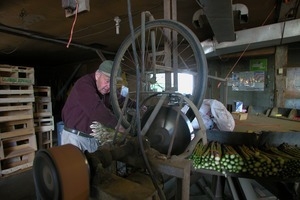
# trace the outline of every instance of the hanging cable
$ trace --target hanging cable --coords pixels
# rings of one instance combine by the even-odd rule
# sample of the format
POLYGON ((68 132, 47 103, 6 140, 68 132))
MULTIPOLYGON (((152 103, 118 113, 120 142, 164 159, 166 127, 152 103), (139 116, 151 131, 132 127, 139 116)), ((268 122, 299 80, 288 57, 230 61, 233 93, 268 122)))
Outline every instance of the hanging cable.
POLYGON ((75 15, 74 19, 70 33, 70 35, 69 40, 66 47, 69 48, 70 43, 71 43, 73 35, 75 24, 77 20, 78 9, 79 5, 78 6, 78 1, 76 0, 76 4, 75 15))

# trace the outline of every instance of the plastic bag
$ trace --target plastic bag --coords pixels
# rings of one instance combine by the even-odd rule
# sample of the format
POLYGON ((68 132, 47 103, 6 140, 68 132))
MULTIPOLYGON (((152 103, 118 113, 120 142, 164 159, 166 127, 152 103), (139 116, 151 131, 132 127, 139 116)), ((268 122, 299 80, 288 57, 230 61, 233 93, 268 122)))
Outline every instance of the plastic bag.
POLYGON ((212 100, 211 103, 211 111, 214 118, 213 119, 220 131, 233 131, 235 126, 235 122, 232 115, 231 114, 222 103, 216 100, 212 100))
MULTIPOLYGON (((233 131, 235 126, 235 122, 231 114, 222 103, 216 100, 212 99, 204 99, 202 104, 199 110, 201 116, 205 126, 208 130, 214 129, 216 128, 222 131, 233 131)), ((196 118, 192 121, 192 125, 194 129, 198 129, 199 125, 196 119, 196 118)))
MULTIPOLYGON (((206 128, 207 129, 209 130, 213 128, 214 127, 214 123, 212 119, 211 107, 210 104, 209 100, 205 99, 204 99, 202 104, 199 110, 200 115, 206 128)), ((192 125, 194 129, 199 129, 199 125, 197 120, 196 118, 192 121, 192 125)))

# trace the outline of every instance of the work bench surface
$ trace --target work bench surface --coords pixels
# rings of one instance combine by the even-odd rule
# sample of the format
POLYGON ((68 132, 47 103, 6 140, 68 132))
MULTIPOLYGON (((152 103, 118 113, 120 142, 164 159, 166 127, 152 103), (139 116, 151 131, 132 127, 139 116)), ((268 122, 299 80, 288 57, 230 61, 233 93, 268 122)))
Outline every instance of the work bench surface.
POLYGON ((234 132, 258 132, 262 131, 281 132, 300 132, 300 121, 295 121, 287 119, 276 118, 272 117, 268 117, 264 115, 255 115, 249 114, 247 119, 245 120, 235 120, 235 125, 234 132))

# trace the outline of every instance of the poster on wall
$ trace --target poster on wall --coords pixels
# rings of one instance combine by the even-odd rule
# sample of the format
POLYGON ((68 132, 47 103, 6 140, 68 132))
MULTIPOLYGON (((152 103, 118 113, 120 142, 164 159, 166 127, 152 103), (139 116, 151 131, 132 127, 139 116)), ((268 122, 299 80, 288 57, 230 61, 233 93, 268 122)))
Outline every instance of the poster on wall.
POLYGON ((264 91, 265 83, 265 72, 263 71, 244 71, 246 72, 242 72, 232 73, 231 83, 233 92, 234 91, 264 91))
POLYGON ((250 71, 267 71, 267 59, 251 59, 250 62, 250 71))

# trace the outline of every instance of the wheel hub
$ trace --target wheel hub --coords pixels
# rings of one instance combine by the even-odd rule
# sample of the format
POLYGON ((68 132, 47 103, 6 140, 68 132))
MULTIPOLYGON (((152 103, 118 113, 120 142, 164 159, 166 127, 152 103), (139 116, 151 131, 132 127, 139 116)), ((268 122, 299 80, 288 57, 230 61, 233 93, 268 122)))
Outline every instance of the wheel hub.
MULTIPOLYGON (((150 142, 151 147, 159 151, 160 153, 167 154, 170 145, 173 137, 175 137, 173 143, 171 154, 176 155, 181 154, 186 148, 189 144, 191 140, 191 123, 185 115, 179 111, 179 117, 176 125, 177 110, 172 107, 161 107, 150 127, 148 131, 147 131, 145 135, 150 142)), ((147 123, 148 119, 153 111, 154 110, 150 108, 143 116, 141 123, 142 127, 147 123)))

